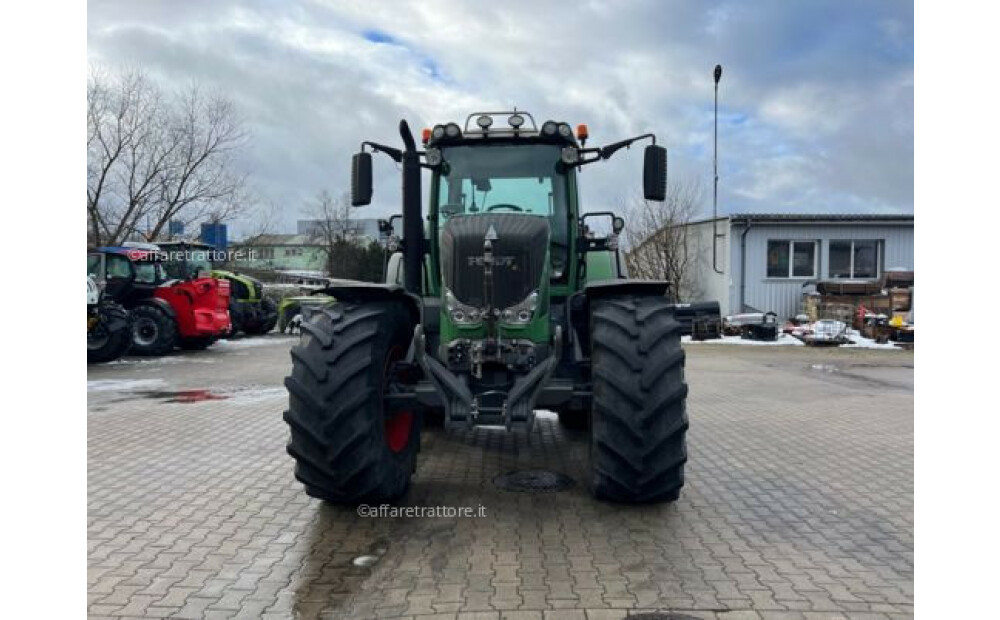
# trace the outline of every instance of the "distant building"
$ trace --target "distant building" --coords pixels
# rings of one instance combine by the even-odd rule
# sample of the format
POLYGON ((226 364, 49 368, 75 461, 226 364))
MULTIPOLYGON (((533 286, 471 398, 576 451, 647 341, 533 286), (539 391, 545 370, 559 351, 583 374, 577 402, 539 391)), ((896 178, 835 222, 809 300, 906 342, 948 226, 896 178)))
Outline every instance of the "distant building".
POLYGON ((233 268, 237 269, 286 270, 320 272, 324 271, 326 266, 326 253, 323 246, 315 237, 307 235, 273 234, 259 236, 251 242, 232 243, 231 248, 234 258, 233 268))
MULTIPOLYGON (((382 238, 379 229, 377 218, 359 218, 348 220, 345 227, 349 236, 356 238, 366 237, 374 241, 378 241, 382 238)), ((297 220, 297 234, 309 236, 323 236, 325 221, 316 219, 297 220)))
MULTIPOLYGON (((740 312, 775 311, 781 319, 799 314, 804 289, 821 281, 848 282, 878 282, 887 270, 914 271, 914 215, 838 214, 752 214, 746 213, 692 222, 685 225, 687 250, 691 259, 689 291, 681 291, 686 301, 719 300, 723 316, 740 312), (713 262, 713 233, 717 236, 713 262)), ((642 244, 630 252, 642 252, 642 244)))

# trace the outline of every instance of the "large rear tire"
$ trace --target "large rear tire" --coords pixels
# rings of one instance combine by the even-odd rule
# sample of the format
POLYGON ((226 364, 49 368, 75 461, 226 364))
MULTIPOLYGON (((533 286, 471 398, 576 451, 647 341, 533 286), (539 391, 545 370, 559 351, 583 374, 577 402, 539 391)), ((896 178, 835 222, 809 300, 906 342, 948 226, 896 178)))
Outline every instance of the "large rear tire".
POLYGON ((413 412, 403 411, 387 414, 383 399, 392 388, 391 375, 394 361, 404 358, 412 336, 413 327, 409 313, 401 304, 390 302, 341 304, 317 310, 301 327, 300 343, 292 349, 292 373, 285 381, 289 394, 289 407, 283 417, 290 427, 290 440, 286 450, 296 460, 295 475, 309 495, 335 503, 348 504, 389 501, 402 495, 408 488, 419 440, 419 421, 413 412))
POLYGON ((176 322, 165 311, 158 307, 150 305, 139 305, 132 310, 132 352, 139 355, 163 355, 172 351, 177 343, 178 337, 176 322))
POLYGON ((686 436, 688 421, 685 408, 687 391, 683 370, 685 356, 680 342, 681 328, 666 297, 625 297, 593 301, 591 321, 593 392, 591 454, 591 484, 594 495, 607 500, 638 503, 676 500, 684 483, 684 465, 687 459, 686 436))
POLYGON ((129 313, 119 304, 102 303, 98 310, 99 322, 92 333, 88 333, 88 363, 104 363, 120 358, 128 352, 132 344, 132 336, 129 313), (109 331, 107 326, 111 324, 118 324, 119 328, 109 331))
POLYGON ((245 333, 249 335, 262 335, 271 332, 274 328, 277 322, 277 310, 273 301, 265 298, 261 301, 260 310, 260 314, 261 320, 251 325, 249 324, 243 328, 245 333))

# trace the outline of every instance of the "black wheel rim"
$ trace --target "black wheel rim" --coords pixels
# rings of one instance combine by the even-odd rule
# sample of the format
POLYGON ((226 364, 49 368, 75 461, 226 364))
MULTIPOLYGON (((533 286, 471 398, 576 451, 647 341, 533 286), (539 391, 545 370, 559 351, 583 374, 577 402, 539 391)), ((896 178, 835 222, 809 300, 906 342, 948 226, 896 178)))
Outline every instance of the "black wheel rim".
POLYGON ((106 346, 109 339, 109 336, 104 326, 98 325, 92 332, 88 333, 87 342, 88 350, 98 350, 106 346))
POLYGON ((146 318, 141 318, 135 322, 133 330, 133 338, 135 343, 141 346, 149 346, 157 341, 159 330, 158 325, 150 319, 146 318))

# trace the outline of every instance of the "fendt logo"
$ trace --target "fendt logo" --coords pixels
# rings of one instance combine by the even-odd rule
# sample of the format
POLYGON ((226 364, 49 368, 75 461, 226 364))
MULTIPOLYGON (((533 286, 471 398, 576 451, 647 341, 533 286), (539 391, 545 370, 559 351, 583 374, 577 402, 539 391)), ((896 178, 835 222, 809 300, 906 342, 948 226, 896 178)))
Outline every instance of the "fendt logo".
MULTIPOLYGON (((493 265, 501 267, 513 267, 515 260, 515 256, 493 256, 493 265)), ((485 262, 485 258, 482 256, 468 256, 468 266, 484 266, 485 262)))

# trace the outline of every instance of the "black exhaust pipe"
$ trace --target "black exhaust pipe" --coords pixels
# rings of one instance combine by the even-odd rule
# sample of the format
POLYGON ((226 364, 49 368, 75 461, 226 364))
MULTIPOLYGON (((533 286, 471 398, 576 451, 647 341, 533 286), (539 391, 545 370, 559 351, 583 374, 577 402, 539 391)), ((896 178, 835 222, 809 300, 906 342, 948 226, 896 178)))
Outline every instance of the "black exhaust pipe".
POLYGON ((421 195, 421 175, 420 154, 417 150, 415 141, 405 119, 399 122, 400 135, 406 147, 402 155, 402 205, 404 245, 403 250, 404 284, 406 291, 416 295, 422 295, 422 267, 424 248, 421 195))

